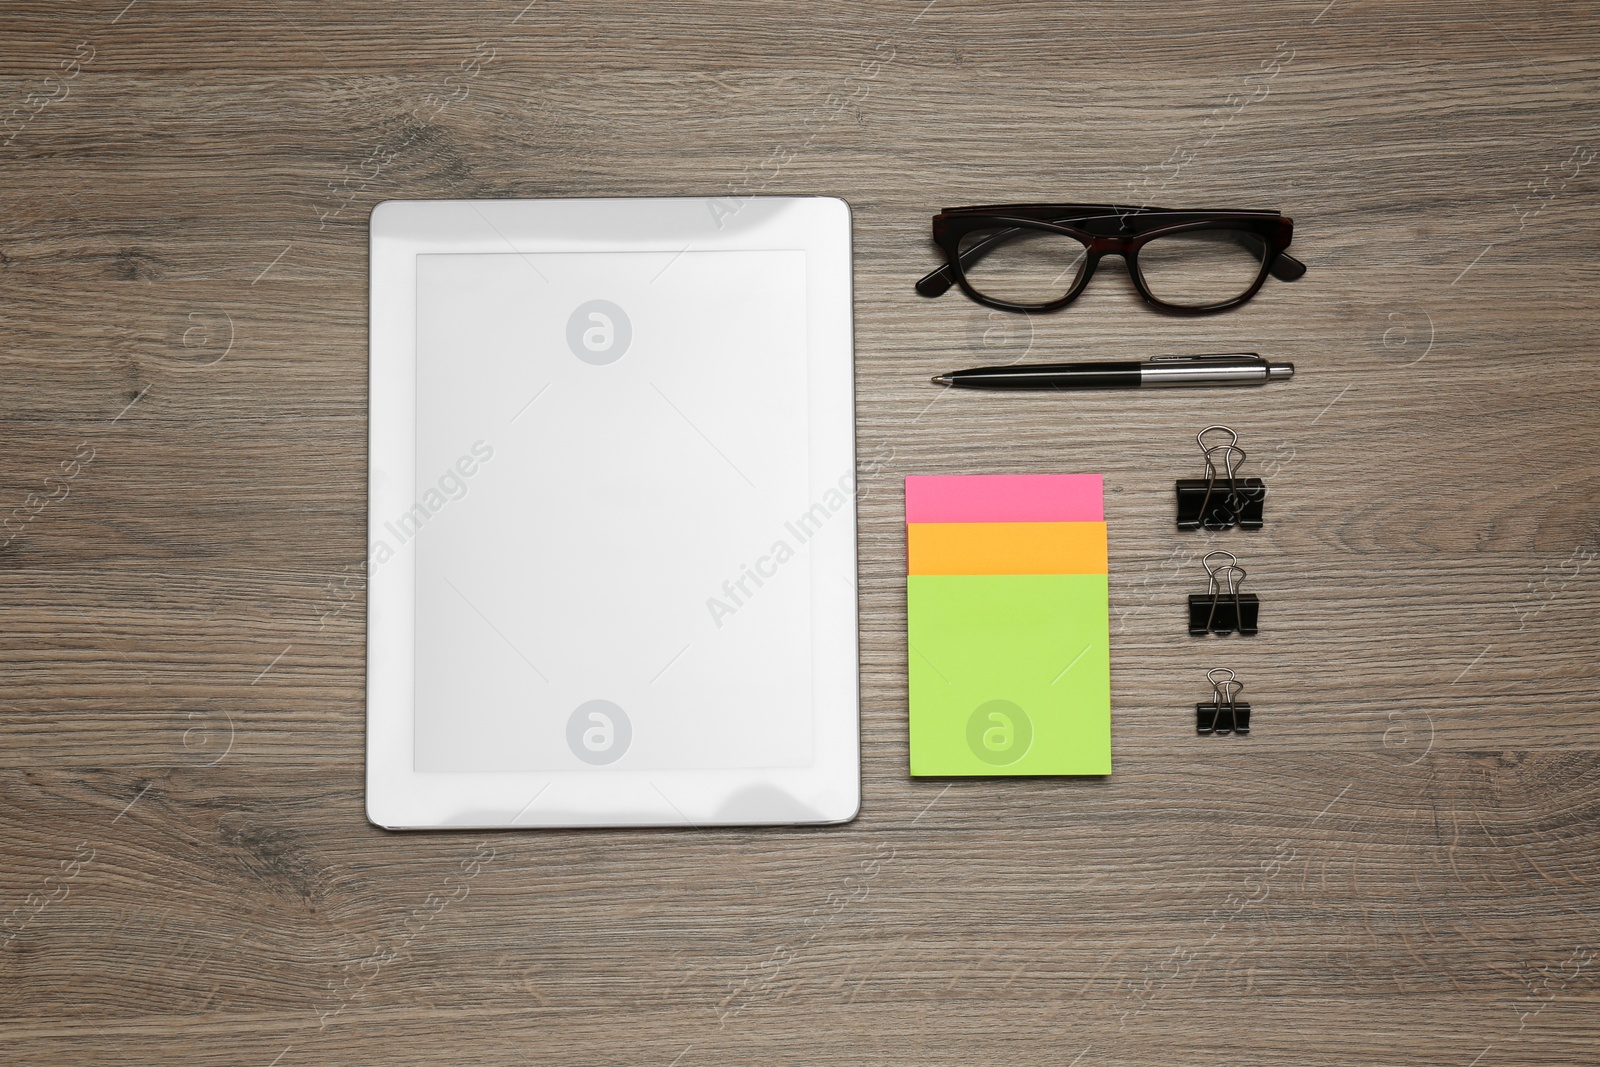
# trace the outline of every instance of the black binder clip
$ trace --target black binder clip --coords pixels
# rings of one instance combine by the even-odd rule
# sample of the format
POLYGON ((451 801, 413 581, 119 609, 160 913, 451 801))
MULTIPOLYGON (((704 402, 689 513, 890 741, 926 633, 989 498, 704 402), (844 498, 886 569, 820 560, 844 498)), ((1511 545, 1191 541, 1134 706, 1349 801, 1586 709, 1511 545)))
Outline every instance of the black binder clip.
POLYGON ((1202 562, 1209 577, 1208 593, 1189 595, 1189 631, 1194 637, 1209 634, 1224 635, 1237 632, 1243 635, 1254 635, 1258 633, 1259 601, 1257 595, 1241 593, 1239 587, 1247 573, 1233 554, 1225 551, 1214 551, 1203 557, 1202 562), (1213 557, 1226 557, 1228 562, 1213 564, 1213 557))
POLYGON ((1212 702, 1196 704, 1197 733, 1202 736, 1235 734, 1248 735, 1250 722, 1250 703, 1235 700, 1244 687, 1230 668, 1213 668, 1206 673, 1212 688, 1212 702))
POLYGON ((1177 507, 1177 525, 1180 530, 1206 529, 1221 530, 1239 526, 1246 529, 1262 528, 1266 487, 1260 478, 1238 478, 1236 468, 1246 460, 1246 452, 1237 445, 1238 434, 1228 426, 1214 425, 1202 429, 1196 438, 1205 460, 1206 476, 1202 479, 1179 479, 1176 483, 1177 507), (1218 431, 1228 435, 1228 442, 1206 445, 1205 435, 1218 431))

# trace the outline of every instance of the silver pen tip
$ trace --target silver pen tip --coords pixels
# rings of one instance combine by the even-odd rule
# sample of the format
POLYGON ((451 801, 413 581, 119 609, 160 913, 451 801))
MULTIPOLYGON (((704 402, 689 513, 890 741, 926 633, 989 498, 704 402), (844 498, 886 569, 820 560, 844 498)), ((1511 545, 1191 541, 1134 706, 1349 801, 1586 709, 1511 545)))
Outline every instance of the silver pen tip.
POLYGON ((1294 363, 1269 363, 1268 368, 1268 380, 1288 380, 1294 376, 1294 363))
POLYGON ((939 375, 931 378, 933 384, 944 386, 948 386, 953 385, 953 377, 946 375, 939 375))

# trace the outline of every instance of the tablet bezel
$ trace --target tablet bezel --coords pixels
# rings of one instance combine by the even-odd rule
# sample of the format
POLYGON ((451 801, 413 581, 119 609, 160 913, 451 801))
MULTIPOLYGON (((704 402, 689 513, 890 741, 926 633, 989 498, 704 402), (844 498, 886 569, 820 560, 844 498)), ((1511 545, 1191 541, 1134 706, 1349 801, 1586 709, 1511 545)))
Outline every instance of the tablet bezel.
MULTIPOLYGON (((855 818, 860 802, 855 497, 851 492, 844 512, 831 521, 846 534, 817 541, 812 566, 825 591, 812 603, 814 763, 809 767, 630 771, 622 765, 556 772, 419 772, 414 769, 414 543, 401 546, 382 566, 368 565, 366 813, 370 822, 389 829, 839 823, 855 818)), ((433 253, 732 250, 802 249, 806 252, 808 353, 810 367, 809 452, 812 488, 855 478, 850 210, 843 200, 820 197, 753 197, 472 201, 388 201, 375 206, 370 221, 369 360, 369 545, 379 542, 378 517, 409 507, 415 482, 417 255, 433 253)))

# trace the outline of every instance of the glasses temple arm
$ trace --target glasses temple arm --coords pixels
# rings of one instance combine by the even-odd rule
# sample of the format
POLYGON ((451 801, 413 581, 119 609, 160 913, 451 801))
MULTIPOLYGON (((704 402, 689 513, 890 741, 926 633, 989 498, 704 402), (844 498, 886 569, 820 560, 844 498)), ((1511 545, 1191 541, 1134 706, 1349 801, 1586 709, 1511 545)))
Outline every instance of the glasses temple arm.
MULTIPOLYGON (((948 291, 955 282, 955 273, 952 264, 948 262, 917 281, 915 291, 925 297, 938 297, 948 291)), ((1007 240, 1022 228, 1012 227, 1000 231, 977 243, 958 255, 963 270, 970 263, 988 253, 994 246, 1007 240)))
MULTIPOLYGON (((1269 270, 1272 275, 1286 282, 1295 281, 1306 273, 1306 265, 1284 251, 1278 253, 1269 265, 1269 270)), ((1238 231, 1237 238, 1257 255, 1261 254, 1268 247, 1261 237, 1253 233, 1238 231)))
POLYGON ((1274 259, 1269 268, 1273 276, 1283 281, 1295 281, 1305 274, 1307 269, 1304 263, 1285 252, 1280 252, 1274 259))
POLYGON ((925 297, 939 297, 949 290, 954 283, 954 272, 948 262, 918 280, 915 285, 915 291, 925 297))

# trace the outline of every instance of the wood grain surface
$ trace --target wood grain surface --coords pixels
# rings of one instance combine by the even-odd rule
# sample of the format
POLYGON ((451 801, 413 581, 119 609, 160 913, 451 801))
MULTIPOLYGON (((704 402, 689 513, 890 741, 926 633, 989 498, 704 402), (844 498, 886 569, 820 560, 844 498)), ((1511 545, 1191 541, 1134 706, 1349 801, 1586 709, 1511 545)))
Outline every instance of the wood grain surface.
POLYGON ((1600 1057, 1600 382, 1596 376, 1600 23, 1594 4, 1346 0, 1048 4, 1037 0, 779 3, 53 2, 10 0, 0 13, 3 221, 0 233, 0 634, 0 1044, 6 1064, 523 1064, 1580 1065, 1600 1057), (383 198, 764 194, 841 195, 855 208, 864 812, 854 824, 824 830, 385 834, 362 818, 367 214, 383 198), (1104 471, 1111 545, 1115 773, 1109 780, 911 781, 907 775, 902 492, 906 473, 1104 471), (1026 200, 1115 200, 1284 210, 1309 273, 1230 314, 1184 321, 1142 307, 1111 261, 1073 308, 1029 319, 911 292, 935 258, 927 218, 941 206, 1026 200), (936 391, 927 376, 976 363, 1241 349, 1297 362, 1294 382, 1259 390, 1028 397, 936 391), (1172 481, 1198 472, 1193 434, 1212 421, 1234 425, 1271 492, 1264 531, 1181 535, 1172 528, 1172 481), (1253 640, 1191 640, 1183 616, 1202 550, 1243 545, 1265 630, 1253 640), (1257 710, 1249 740, 1194 737, 1192 708, 1213 665, 1236 667, 1257 710))

